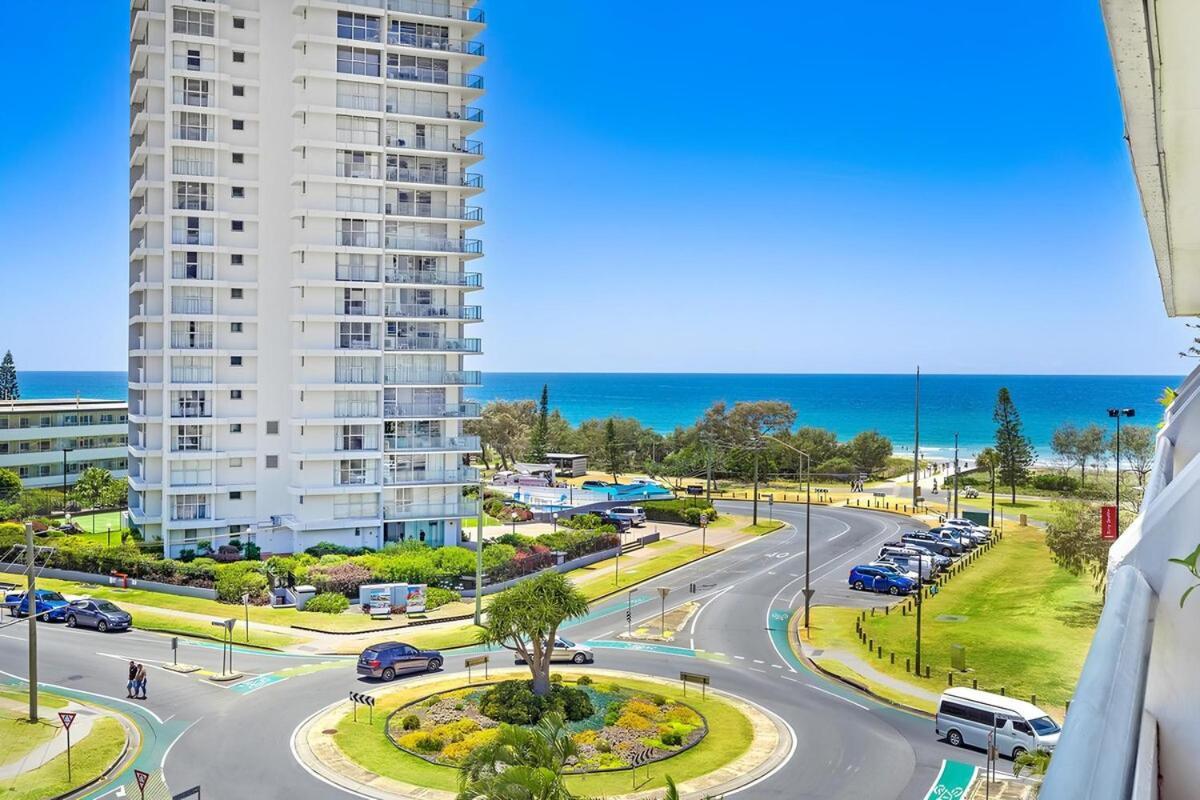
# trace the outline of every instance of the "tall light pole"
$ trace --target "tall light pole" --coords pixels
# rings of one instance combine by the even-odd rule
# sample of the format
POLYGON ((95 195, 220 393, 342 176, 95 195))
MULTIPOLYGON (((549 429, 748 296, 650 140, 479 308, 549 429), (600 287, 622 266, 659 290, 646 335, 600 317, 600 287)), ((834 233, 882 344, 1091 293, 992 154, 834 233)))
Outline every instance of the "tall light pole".
POLYGON ((919 419, 920 397, 920 369, 917 365, 916 373, 914 415, 914 446, 913 450, 914 456, 912 499, 913 511, 916 512, 920 493, 919 482, 919 419))
POLYGON ((481 470, 478 488, 478 507, 476 553, 475 603, 474 618, 474 625, 481 626, 482 600, 483 547, 484 509, 484 479, 481 470))
POLYGON ((916 607, 915 662, 915 675, 920 676, 921 668, 921 636, 922 608, 924 591, 923 584, 923 568, 924 558, 918 555, 918 582, 916 587, 917 593, 916 607))
POLYGON ((804 458, 803 466, 806 477, 805 541, 805 565, 804 572, 805 582, 803 593, 805 599, 804 614, 804 626, 807 633, 810 623, 811 599, 814 593, 810 585, 811 545, 811 484, 812 472, 811 455, 775 437, 768 434, 766 437, 800 455, 804 458))
POLYGON ((1133 417, 1136 409, 1130 408, 1108 408, 1107 412, 1109 417, 1116 420, 1115 450, 1116 466, 1115 496, 1117 520, 1117 527, 1119 532, 1119 519, 1121 499, 1121 474, 1120 431, 1122 417, 1133 417))
POLYGON ((67 463, 68 453, 72 452, 74 447, 70 445, 64 445, 62 449, 63 457, 62 481, 63 501, 63 510, 65 515, 67 509, 67 494, 68 480, 67 463))
POLYGON ((956 431, 954 435, 955 446, 954 455, 953 497, 954 513, 954 517, 958 519, 959 513, 958 475, 959 469, 959 435, 956 431))
POLYGON ((37 628, 36 624, 37 616, 36 572, 35 561, 34 532, 32 522, 26 522, 25 527, 27 574, 27 590, 25 598, 29 624, 28 635, 29 720, 31 724, 38 724, 38 679, 37 628))

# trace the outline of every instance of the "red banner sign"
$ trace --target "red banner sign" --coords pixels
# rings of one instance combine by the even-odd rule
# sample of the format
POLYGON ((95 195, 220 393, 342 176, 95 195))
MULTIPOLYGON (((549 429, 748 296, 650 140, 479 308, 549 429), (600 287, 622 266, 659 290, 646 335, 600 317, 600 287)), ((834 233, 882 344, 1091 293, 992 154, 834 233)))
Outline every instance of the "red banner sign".
POLYGON ((72 712, 59 712, 58 715, 65 729, 69 729, 76 717, 76 713, 72 712))
POLYGON ((1109 541, 1117 539, 1119 534, 1117 508, 1115 505, 1106 505, 1101 507, 1101 539, 1109 541))

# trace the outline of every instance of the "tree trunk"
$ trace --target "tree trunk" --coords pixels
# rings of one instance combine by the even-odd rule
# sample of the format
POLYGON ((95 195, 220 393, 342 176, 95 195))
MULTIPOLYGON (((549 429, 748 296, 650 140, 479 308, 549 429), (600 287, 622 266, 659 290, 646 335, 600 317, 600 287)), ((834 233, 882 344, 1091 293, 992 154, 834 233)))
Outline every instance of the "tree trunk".
POLYGON ((541 660, 543 662, 533 670, 532 683, 532 690, 535 696, 546 696, 550 694, 550 689, 551 685, 549 668, 550 664, 548 657, 543 656, 541 660))
POLYGON ((1086 457, 1081 462, 1081 484, 1080 488, 1082 489, 1086 481, 1086 457))

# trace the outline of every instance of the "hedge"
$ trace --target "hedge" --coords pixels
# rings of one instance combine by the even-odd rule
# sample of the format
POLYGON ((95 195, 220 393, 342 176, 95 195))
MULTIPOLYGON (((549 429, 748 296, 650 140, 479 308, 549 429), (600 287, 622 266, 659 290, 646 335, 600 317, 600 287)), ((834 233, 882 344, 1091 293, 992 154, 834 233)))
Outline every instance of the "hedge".
POLYGON ((699 525, 701 515, 706 515, 710 523, 718 517, 717 511, 707 500, 700 498, 677 498, 669 500, 647 501, 641 504, 648 520, 683 523, 693 525, 699 525))

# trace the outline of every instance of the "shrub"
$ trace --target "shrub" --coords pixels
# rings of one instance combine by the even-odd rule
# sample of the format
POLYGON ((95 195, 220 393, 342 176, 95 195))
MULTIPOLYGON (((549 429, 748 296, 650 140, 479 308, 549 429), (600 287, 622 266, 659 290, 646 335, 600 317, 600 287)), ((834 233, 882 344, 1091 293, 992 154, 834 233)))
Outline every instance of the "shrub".
POLYGON ((657 706, 647 701, 647 699, 639 697, 628 701, 625 705, 624 712, 638 715, 649 718, 656 716, 658 712, 657 706))
POLYGON ((683 738, 679 732, 673 731, 668 731, 661 734, 660 740, 664 745, 671 746, 679 746, 682 744, 683 738))
POLYGON ((180 551, 179 558, 180 561, 186 563, 193 561, 196 557, 196 553, 194 549, 189 548, 185 548, 180 551))
POLYGON ((249 542, 244 545, 242 553, 244 558, 251 561, 257 561, 261 559, 261 549, 255 542, 249 542))
POLYGON ((666 720, 673 723, 677 723, 694 727, 698 726, 702 723, 699 715, 689 707, 682 705, 677 705, 668 709, 665 714, 666 720))
POLYGON ((237 562, 218 569, 215 584, 218 600, 229 603, 241 603, 243 594, 249 594, 252 602, 265 596, 267 589, 267 581, 265 575, 255 569, 259 565, 248 562, 237 562))
POLYGON ((561 684, 563 681, 563 676, 559 673, 555 673, 550 676, 551 683, 561 684))
POLYGON ((582 675, 576 681, 577 686, 586 686, 591 685, 593 681, 590 676, 582 675))
POLYGON ((484 546, 483 554, 483 565, 485 572, 490 572, 507 564, 514 558, 517 550, 513 545, 494 542, 484 546))
POLYGON ((1037 489, 1054 491, 1073 492, 1079 489, 1079 480, 1070 475, 1055 473, 1038 473, 1033 475, 1030 484, 1037 489))
POLYGON ((480 730, 480 725, 472 719, 461 719, 455 721, 436 726, 431 730, 432 734, 447 743, 459 742, 470 733, 480 730))
POLYGON ((710 522, 716 519, 718 515, 716 510, 709 502, 702 498, 677 498, 670 500, 660 500, 648 501, 642 504, 648 520, 692 524, 698 524, 700 515, 705 514, 710 522))
POLYGON ((495 539, 496 543, 507 545, 517 548, 529 549, 537 541, 535 537, 532 537, 512 532, 503 534, 495 539))
POLYGON ((627 711, 616 720, 617 726, 639 731, 649 731, 655 729, 655 724, 649 719, 639 714, 627 711))
POLYGON ((592 715, 594 711, 590 698, 583 690, 554 683, 548 696, 538 696, 533 694, 531 681, 520 681, 510 680, 495 685, 484 694, 479 703, 481 713, 497 721, 524 725, 535 724, 547 713, 554 711, 561 713, 569 721, 579 721, 592 715))
POLYGON ((421 724, 419 718, 414 714, 409 714, 404 717, 402 721, 402 728, 406 731, 411 731, 420 729, 421 724))
POLYGON ((348 561, 330 565, 317 565, 310 568, 308 572, 308 578, 320 593, 333 592, 348 596, 357 595, 359 585, 371 582, 372 574, 370 570, 356 563, 348 561))
POLYGON ((332 592, 326 592, 315 596, 306 603, 303 610, 319 613, 334 614, 341 614, 349 608, 350 604, 345 595, 332 592))
POLYGON ((497 737, 499 733, 499 728, 490 728, 476 731, 468 734, 459 741, 448 744, 441 752, 442 759, 453 762, 459 762, 475 750, 487 744, 497 737))
POLYGON ((444 743, 441 739, 426 731, 416 731, 399 737, 398 743, 404 748, 426 754, 436 754, 443 748, 444 743))
POLYGON ((349 556, 356 556, 371 552, 370 548, 358 547, 348 547, 328 542, 319 542, 318 544, 306 549, 305 553, 318 558, 322 556, 331 554, 349 556))
POLYGON ((426 594, 426 609, 431 611, 447 604, 461 600, 461 594, 455 591, 445 589, 437 587, 428 587, 426 594))

